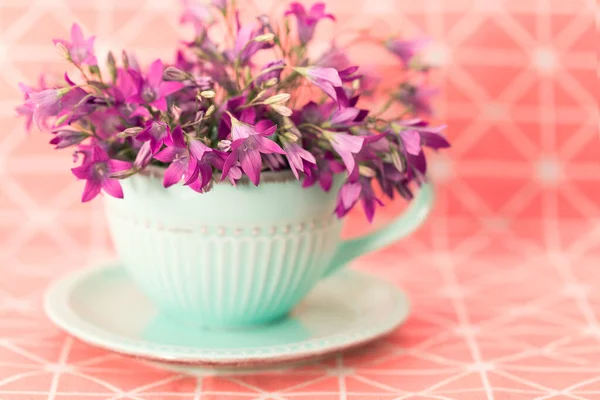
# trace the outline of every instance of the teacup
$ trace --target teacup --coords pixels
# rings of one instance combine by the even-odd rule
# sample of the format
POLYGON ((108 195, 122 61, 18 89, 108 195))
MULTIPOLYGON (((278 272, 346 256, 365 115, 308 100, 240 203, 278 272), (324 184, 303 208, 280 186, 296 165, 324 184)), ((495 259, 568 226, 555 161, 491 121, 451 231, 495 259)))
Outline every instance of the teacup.
POLYGON ((228 328, 264 324, 286 316, 321 279, 331 274, 358 256, 384 247, 417 229, 427 217, 433 202, 433 192, 428 183, 422 186, 418 195, 404 214, 378 231, 356 239, 343 241, 339 238, 343 222, 334 215, 337 192, 344 178, 337 178, 331 191, 325 192, 318 187, 303 188, 290 172, 262 173, 260 186, 241 183, 236 187, 224 182, 215 184, 211 191, 201 194, 181 185, 164 189, 160 172, 134 175, 122 181, 124 199, 104 198, 111 235, 119 257, 134 282, 165 313, 187 324, 215 328, 228 328))

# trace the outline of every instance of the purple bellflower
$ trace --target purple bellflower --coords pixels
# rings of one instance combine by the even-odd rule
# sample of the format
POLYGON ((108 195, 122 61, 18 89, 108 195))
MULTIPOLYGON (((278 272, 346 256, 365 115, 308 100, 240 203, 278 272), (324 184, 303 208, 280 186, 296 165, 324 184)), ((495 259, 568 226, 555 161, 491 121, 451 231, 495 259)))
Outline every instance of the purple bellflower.
POLYGON ((351 173, 355 167, 355 154, 359 153, 363 146, 364 142, 364 137, 356 136, 341 132, 326 131, 325 136, 329 141, 334 150, 338 153, 347 169, 348 173, 351 173))
POLYGON ((165 122, 147 121, 144 130, 137 134, 136 139, 143 142, 149 142, 149 149, 152 154, 157 154, 161 147, 169 136, 170 132, 168 125, 165 122))
POLYGON ((29 96, 35 107, 33 115, 33 119, 38 126, 42 126, 48 118, 56 116, 73 111, 73 107, 89 96, 87 92, 80 88, 76 87, 68 87, 60 89, 47 89, 37 92, 30 93, 29 96))
POLYGON ((422 39, 412 40, 411 41, 395 39, 389 39, 384 42, 384 47, 399 58, 405 65, 408 65, 415 55, 426 46, 429 42, 429 40, 422 39))
POLYGON ((82 197, 82 202, 90 201, 98 195, 102 189, 110 195, 116 198, 123 198, 123 193, 119 180, 109 177, 113 173, 126 170, 131 167, 131 163, 119 160, 110 159, 104 149, 98 146, 95 146, 90 157, 80 166, 72 169, 73 174, 80 179, 85 179, 86 181, 82 197))
POLYGON ((299 179, 299 171, 303 172, 307 175, 311 175, 311 168, 316 165, 316 160, 313 154, 309 152, 296 143, 285 142, 283 146, 286 154, 286 157, 289 163, 291 169, 296 179, 299 179))
POLYGON ((296 72, 300 73, 302 75, 313 84, 318 87, 332 99, 337 102, 338 100, 338 93, 335 88, 342 88, 342 81, 337 70, 333 68, 316 67, 298 67, 294 68, 296 72))
POLYGON ((285 66, 285 62, 282 60, 277 60, 268 63, 263 67, 258 77, 255 81, 257 86, 261 86, 268 81, 274 78, 279 79, 284 66, 285 66))
POLYGON ((264 41, 258 41, 254 39, 263 33, 264 33, 262 28, 257 28, 250 25, 241 26, 238 20, 238 29, 233 50, 229 57, 235 62, 237 60, 242 65, 247 65, 254 54, 263 49, 267 49, 273 47, 271 43, 264 41))
POLYGON ((90 135, 83 132, 77 131, 70 129, 60 129, 53 132, 55 135, 53 139, 48 143, 55 145, 55 149, 60 149, 69 147, 80 143, 84 140, 90 136, 90 135))
POLYGON ((231 136, 233 140, 231 147, 232 152, 227 158, 224 164, 222 178, 226 177, 230 169, 235 163, 239 161, 242 171, 248 176, 252 183, 258 186, 260 179, 260 172, 262 168, 262 161, 261 154, 269 154, 273 153, 286 154, 281 147, 273 141, 267 138, 276 131, 277 126, 266 120, 260 121, 254 126, 242 122, 230 115, 231 121, 231 136))
POLYGON ((308 43, 313 37, 317 23, 322 19, 330 19, 335 21, 335 17, 331 14, 325 13, 325 4, 321 2, 313 4, 309 11, 306 10, 303 5, 297 2, 295 2, 290 4, 290 8, 284 15, 293 15, 296 17, 298 28, 298 35, 302 44, 308 43))
POLYGON ((87 39, 85 39, 81 30, 78 24, 73 24, 71 30, 71 42, 61 39, 53 39, 54 45, 59 43, 62 45, 68 50, 70 59, 77 65, 81 65, 85 64, 91 66, 97 66, 97 60, 94 54, 93 48, 94 44, 95 36, 92 36, 87 39))
POLYGON ((156 108, 161 111, 167 111, 167 104, 166 97, 184 87, 181 82, 175 82, 163 81, 163 75, 164 67, 161 60, 157 58, 151 65, 145 79, 136 74, 138 84, 137 87, 137 93, 128 100, 143 104, 148 104, 156 108))
POLYGON ((317 168, 313 168, 310 174, 307 175, 303 182, 303 187, 309 187, 318 182, 322 189, 327 192, 331 189, 333 182, 333 176, 345 171, 344 165, 335 159, 332 153, 326 152, 316 158, 317 164, 317 168))
POLYGON ((201 36, 205 33, 207 28, 212 24, 213 19, 210 8, 195 0, 181 0, 184 10, 179 21, 182 23, 190 23, 194 28, 196 36, 201 36))
POLYGON ((341 188, 338 194, 338 201, 335 211, 338 218, 341 218, 347 214, 358 201, 360 199, 366 216, 368 221, 372 222, 375 212, 376 205, 384 206, 381 200, 377 198, 372 187, 371 182, 372 178, 368 178, 361 176, 356 171, 350 175, 348 179, 341 188))

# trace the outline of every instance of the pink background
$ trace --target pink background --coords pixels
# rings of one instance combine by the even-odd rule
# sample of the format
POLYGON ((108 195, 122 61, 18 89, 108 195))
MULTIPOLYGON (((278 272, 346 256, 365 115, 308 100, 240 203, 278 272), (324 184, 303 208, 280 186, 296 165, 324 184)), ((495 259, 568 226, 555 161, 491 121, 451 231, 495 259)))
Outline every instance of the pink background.
MULTIPOLYGON (((329 7, 338 18, 338 24, 323 23, 320 38, 338 31, 340 40, 350 37, 348 29, 364 28, 381 37, 398 32, 408 36, 425 33, 434 40, 425 57, 439 66, 435 79, 444 94, 437 99, 437 120, 446 122, 453 148, 431 161, 432 178, 440 195, 434 216, 418 234, 383 252, 361 259, 355 266, 395 281, 411 295, 414 307, 409 321, 390 337, 363 350, 299 370, 258 375, 184 378, 75 342, 50 325, 41 312, 41 293, 50 279, 69 270, 112 257, 100 201, 85 205, 78 204, 82 185, 70 175, 71 159, 69 152, 53 152, 47 144, 49 137, 34 131, 28 138, 12 110, 20 99, 16 82, 33 82, 42 67, 59 72, 63 66, 49 39, 67 36, 71 22, 78 21, 86 33, 97 34, 97 54, 105 54, 107 50, 136 49, 141 60, 169 57, 180 33, 177 25, 178 5, 175 0, 0 0, 0 121, 3 126, 0 143, 0 399, 62 398, 207 399, 243 398, 308 399, 600 399, 600 137, 598 131, 597 37, 593 36, 597 5, 593 0, 330 0, 329 7)), ((392 58, 360 47, 351 53, 364 66, 366 60, 390 78, 394 72, 392 58)), ((273 0, 240 0, 247 15, 283 10, 286 3, 273 0)), ((361 213, 354 214, 348 224, 349 235, 367 230, 361 213)), ((374 224, 383 223, 403 207, 392 203, 374 224)))

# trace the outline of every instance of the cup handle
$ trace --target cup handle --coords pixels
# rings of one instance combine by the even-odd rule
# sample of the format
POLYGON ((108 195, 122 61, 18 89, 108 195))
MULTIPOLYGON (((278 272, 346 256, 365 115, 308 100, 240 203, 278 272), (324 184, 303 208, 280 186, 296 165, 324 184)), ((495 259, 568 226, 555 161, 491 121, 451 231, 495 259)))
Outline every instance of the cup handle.
POLYGON ((348 264, 348 262, 361 255, 381 249, 410 234, 422 225, 432 210, 434 199, 434 192, 430 183, 424 183, 420 188, 418 195, 411 203, 408 209, 401 215, 387 225, 376 231, 360 237, 348 240, 342 241, 337 250, 328 268, 325 272, 324 277, 328 276, 342 267, 348 264))

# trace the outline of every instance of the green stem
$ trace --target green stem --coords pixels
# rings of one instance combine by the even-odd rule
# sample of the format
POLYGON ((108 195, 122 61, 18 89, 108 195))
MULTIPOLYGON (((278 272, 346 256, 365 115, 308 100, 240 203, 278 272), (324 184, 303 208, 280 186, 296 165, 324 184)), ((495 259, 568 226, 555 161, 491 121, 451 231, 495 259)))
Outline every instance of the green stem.
POLYGON ((390 97, 388 100, 378 112, 374 114, 375 117, 379 117, 380 116, 384 113, 390 108, 394 101, 394 99, 390 97))

